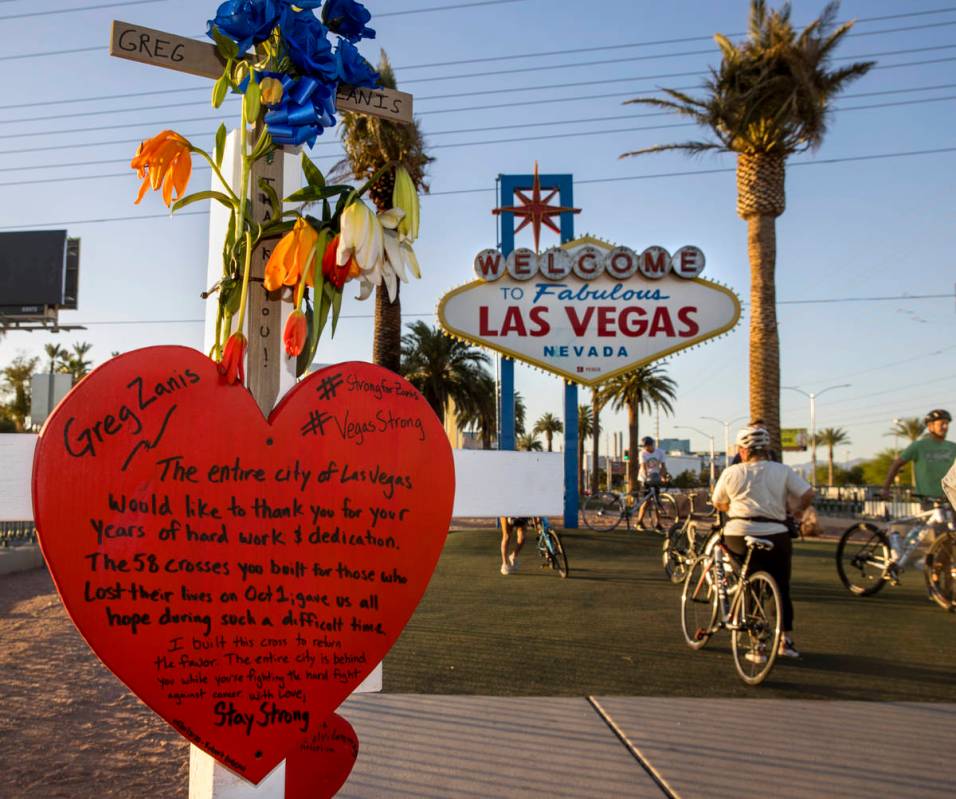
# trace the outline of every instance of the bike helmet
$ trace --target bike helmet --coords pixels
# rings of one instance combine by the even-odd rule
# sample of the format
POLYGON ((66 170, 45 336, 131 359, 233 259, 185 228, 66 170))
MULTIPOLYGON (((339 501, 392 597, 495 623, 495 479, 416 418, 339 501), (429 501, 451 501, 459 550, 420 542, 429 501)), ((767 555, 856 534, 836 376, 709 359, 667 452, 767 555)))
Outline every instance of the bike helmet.
POLYGON ((924 417, 924 423, 928 424, 935 421, 944 420, 948 422, 952 421, 951 413, 943 409, 933 409, 924 417))
POLYGON ((651 437, 643 437, 642 442, 641 442, 643 446, 648 446, 648 445, 652 446, 655 444, 655 440, 651 437))
POLYGON ((761 427, 746 427, 739 430, 736 437, 736 442, 737 446, 749 449, 767 449, 770 445, 770 436, 767 430, 761 427))

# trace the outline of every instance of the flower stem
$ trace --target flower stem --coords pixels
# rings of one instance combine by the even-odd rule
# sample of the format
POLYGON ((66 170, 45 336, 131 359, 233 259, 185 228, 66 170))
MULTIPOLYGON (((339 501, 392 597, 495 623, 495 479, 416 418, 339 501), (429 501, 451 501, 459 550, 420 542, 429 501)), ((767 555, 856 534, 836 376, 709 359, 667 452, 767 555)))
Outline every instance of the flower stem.
POLYGON ((209 164, 215 174, 234 202, 239 202, 239 198, 225 179, 220 169, 210 155, 199 147, 191 146, 192 151, 202 156, 209 164))
POLYGON ((251 160, 247 154, 247 122, 245 110, 245 102, 242 106, 240 136, 241 170, 238 221, 245 233, 244 269, 240 304, 238 315, 237 329, 241 334, 244 321, 251 267, 253 240, 251 231, 247 226, 245 215, 251 166, 251 160))

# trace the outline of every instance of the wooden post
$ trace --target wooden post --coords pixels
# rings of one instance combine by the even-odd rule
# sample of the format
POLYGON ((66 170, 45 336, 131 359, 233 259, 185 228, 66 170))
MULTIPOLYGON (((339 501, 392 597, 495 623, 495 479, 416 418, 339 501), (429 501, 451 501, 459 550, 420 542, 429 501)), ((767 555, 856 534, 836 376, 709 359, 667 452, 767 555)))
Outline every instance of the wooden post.
MULTIPOLYGON (((284 310, 279 291, 270 295, 262 284, 264 269, 275 240, 266 240, 259 243, 253 254, 246 327, 249 346, 247 353, 247 385, 265 416, 269 414, 278 400, 295 382, 295 359, 286 358, 282 345, 282 331, 291 305, 284 310)), ((113 21, 109 54, 122 58, 213 79, 219 79, 224 66, 214 45, 129 23, 113 21)), ((231 772, 201 750, 191 745, 189 799, 284 799, 285 763, 255 787, 231 772)), ((412 95, 388 89, 362 89, 339 85, 336 101, 337 110, 361 113, 409 125, 413 120, 412 95)), ((268 218, 271 212, 267 194, 259 188, 260 181, 264 180, 273 187, 280 198, 288 196, 283 165, 286 154, 281 147, 270 157, 256 162, 252 174, 251 197, 253 218, 260 221, 268 218)), ((209 285, 214 285, 221 275, 221 255, 226 219, 214 204, 210 214, 209 285)), ((239 179, 237 136, 233 135, 223 165, 223 174, 237 190, 239 179)), ((380 664, 357 689, 356 693, 382 691, 382 668, 380 664)), ((207 312, 205 350, 210 351, 215 327, 215 300, 211 300, 207 312)), ((263 135, 261 122, 257 127, 256 136, 263 135)), ((214 189, 219 180, 213 175, 214 189)))

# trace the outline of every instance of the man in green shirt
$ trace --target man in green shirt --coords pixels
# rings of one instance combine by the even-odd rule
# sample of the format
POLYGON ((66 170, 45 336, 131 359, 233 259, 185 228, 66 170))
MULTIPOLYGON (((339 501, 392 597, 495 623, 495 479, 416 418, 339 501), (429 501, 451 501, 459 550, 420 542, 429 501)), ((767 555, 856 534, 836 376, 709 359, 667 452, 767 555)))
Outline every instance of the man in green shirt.
POLYGON ((956 443, 947 441, 946 437, 951 419, 950 413, 941 409, 928 412, 924 420, 928 434, 908 446, 892 463, 883 486, 883 493, 887 494, 893 480, 906 463, 913 462, 915 467, 916 494, 928 499, 936 499, 943 498, 942 480, 956 459, 956 443))

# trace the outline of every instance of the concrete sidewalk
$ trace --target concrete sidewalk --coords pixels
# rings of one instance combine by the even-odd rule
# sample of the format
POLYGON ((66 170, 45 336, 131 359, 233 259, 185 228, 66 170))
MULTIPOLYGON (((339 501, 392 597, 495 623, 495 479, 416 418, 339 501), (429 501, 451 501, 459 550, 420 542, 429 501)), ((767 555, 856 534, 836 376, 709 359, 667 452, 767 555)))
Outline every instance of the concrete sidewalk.
POLYGON ((492 799, 538 797, 604 798, 609 797, 708 799, 745 797, 782 799, 898 797, 928 799, 952 794, 951 760, 956 747, 956 705, 771 700, 643 698, 635 697, 527 698, 382 694, 350 698, 338 712, 351 722, 360 739, 360 754, 353 773, 339 795, 345 799, 388 797, 492 799))

